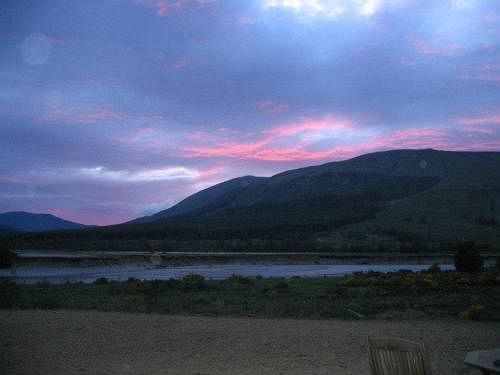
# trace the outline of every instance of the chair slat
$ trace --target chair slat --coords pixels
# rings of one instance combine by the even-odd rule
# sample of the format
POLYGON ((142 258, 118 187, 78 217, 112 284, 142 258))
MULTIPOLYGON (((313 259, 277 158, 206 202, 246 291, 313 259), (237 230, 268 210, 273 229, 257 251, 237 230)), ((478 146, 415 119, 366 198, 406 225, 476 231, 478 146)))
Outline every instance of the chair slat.
POLYGON ((404 340, 391 338, 372 338, 368 337, 368 348, 370 371, 371 375, 431 375, 429 355, 425 345, 404 340))

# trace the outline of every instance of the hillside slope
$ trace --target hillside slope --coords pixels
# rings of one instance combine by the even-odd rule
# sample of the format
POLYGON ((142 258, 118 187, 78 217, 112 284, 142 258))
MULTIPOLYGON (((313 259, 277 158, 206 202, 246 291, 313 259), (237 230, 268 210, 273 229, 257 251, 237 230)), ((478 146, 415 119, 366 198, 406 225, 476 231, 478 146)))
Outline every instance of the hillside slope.
POLYGON ((177 216, 191 212, 211 204, 222 196, 236 189, 256 184, 262 182, 266 178, 251 176, 245 176, 226 181, 215 185, 200 191, 188 197, 170 208, 161 211, 153 215, 139 218, 131 221, 130 223, 146 223, 165 218, 177 216))

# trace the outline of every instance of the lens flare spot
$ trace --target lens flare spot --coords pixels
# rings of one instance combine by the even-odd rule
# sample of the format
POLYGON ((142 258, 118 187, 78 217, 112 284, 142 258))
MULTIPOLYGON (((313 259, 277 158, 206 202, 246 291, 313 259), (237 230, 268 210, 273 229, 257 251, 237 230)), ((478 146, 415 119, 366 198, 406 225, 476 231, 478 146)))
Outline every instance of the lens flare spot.
POLYGON ((51 53, 51 44, 46 36, 40 33, 34 33, 27 37, 22 44, 21 51, 23 59, 27 64, 35 66, 41 65, 45 63, 49 58, 51 53))

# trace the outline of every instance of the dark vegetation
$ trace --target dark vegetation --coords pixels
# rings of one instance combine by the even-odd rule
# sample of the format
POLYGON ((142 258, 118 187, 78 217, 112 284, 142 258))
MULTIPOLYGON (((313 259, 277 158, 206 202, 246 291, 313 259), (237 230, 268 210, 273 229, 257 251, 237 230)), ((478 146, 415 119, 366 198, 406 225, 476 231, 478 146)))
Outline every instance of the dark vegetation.
POLYGON ((459 245, 457 252, 455 256, 454 264, 456 269, 461 272, 477 272, 481 270, 483 263, 480 251, 475 246, 474 242, 470 241, 467 241, 459 245))
POLYGON ((115 282, 100 278, 92 284, 79 283, 60 285, 41 283, 30 285, 19 285, 6 280, 0 281, 0 308, 15 309, 67 309, 136 312, 194 315, 321 319, 338 318, 346 319, 365 318, 407 319, 412 318, 456 318, 500 321, 500 299, 492 297, 500 293, 500 274, 495 270, 478 273, 442 272, 437 266, 428 272, 415 273, 402 271, 397 273, 383 274, 379 273, 355 274, 342 278, 318 278, 264 279, 260 277, 251 279, 236 275, 221 281, 205 280, 201 275, 188 275, 182 280, 153 281, 145 282, 130 278, 127 282, 115 282))
POLYGON ((0 243, 0 268, 10 268, 14 260, 14 254, 4 245, 0 243))

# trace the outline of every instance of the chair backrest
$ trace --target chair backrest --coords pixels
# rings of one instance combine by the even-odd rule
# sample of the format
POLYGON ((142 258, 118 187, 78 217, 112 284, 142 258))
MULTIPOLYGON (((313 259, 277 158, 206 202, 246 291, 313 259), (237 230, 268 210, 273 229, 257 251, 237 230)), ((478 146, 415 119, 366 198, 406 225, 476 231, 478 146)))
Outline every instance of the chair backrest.
POLYGON ((404 340, 391 338, 374 338, 368 337, 369 360, 371 375, 431 375, 430 360, 428 352, 425 345, 404 340))

